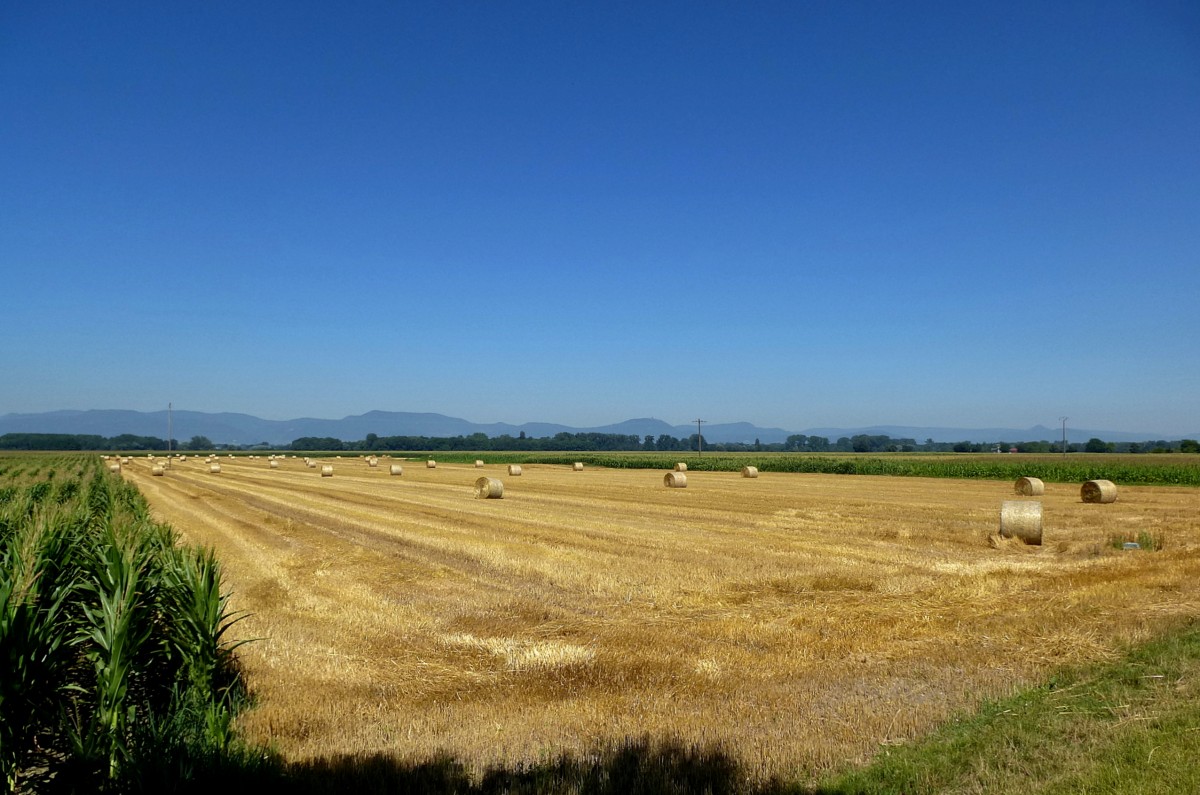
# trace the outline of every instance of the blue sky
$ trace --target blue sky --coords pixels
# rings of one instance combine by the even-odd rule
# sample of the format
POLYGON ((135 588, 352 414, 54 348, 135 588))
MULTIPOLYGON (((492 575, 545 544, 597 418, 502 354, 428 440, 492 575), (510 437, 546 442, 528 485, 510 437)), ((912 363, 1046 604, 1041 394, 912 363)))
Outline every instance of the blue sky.
POLYGON ((6 3, 0 12, 0 293, 8 323, 0 349, 0 413, 79 408, 183 409, 245 412, 268 418, 339 417, 375 409, 440 412, 479 421, 550 421, 587 427, 643 416, 803 428, 881 424, 1026 427, 1068 416, 1076 427, 1184 435, 1200 427, 1200 7, 1190 2, 990 3, 123 3, 114 5, 6 3))

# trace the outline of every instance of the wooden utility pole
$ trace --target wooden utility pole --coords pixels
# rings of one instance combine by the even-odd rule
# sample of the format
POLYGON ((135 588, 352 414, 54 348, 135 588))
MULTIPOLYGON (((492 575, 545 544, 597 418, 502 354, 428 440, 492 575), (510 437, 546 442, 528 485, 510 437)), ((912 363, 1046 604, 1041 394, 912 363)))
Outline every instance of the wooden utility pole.
POLYGON ((702 441, 701 424, 708 421, 700 419, 696 419, 697 427, 698 431, 697 435, 698 449, 698 455, 702 455, 702 441))
POLYGON ((1067 445, 1065 423, 1070 418, 1064 416, 1059 418, 1062 425, 1062 452, 1064 459, 1067 454, 1067 445))

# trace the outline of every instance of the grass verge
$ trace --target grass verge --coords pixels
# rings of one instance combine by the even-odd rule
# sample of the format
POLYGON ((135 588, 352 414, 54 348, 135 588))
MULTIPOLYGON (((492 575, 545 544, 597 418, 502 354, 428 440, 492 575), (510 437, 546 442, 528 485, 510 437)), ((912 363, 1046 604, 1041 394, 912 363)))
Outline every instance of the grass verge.
POLYGON ((984 706, 975 715, 952 722, 912 745, 885 750, 870 766, 835 776, 814 789, 791 791, 828 795, 903 793, 1041 793, 1200 793, 1200 655, 1200 620, 1183 628, 1136 647, 1114 662, 1062 672, 1041 686, 984 706))

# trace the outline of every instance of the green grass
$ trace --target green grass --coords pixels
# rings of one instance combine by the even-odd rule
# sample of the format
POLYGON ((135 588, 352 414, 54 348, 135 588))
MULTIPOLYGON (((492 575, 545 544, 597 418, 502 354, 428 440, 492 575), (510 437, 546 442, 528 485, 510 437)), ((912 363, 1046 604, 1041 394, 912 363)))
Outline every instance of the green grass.
POLYGON ((795 792, 873 795, 958 792, 1039 794, 1096 793, 1200 793, 1200 623, 1195 622, 1130 650, 1117 662, 1064 671, 1043 685, 983 706, 976 714, 952 722, 910 746, 886 749, 872 765, 832 777, 814 789, 795 792))

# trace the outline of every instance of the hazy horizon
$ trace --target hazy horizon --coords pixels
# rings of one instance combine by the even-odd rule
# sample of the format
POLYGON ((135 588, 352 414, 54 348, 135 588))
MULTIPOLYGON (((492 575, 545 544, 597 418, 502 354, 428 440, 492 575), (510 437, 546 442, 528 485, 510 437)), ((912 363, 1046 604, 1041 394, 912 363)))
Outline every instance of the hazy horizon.
MULTIPOLYGON (((601 428, 642 420, 660 421, 677 428, 693 428, 695 421, 681 420, 644 414, 587 425, 577 425, 550 418, 479 420, 469 415, 450 415, 443 412, 412 412, 401 409, 372 409, 365 412, 323 417, 313 414, 307 414, 285 417, 266 417, 248 412, 230 411, 207 412, 187 407, 174 407, 176 413, 192 412, 215 415, 226 414, 248 416, 271 422, 285 422, 311 420, 336 422, 376 413, 427 414, 463 420, 476 425, 505 425, 517 427, 524 425, 555 425, 578 429, 601 428)), ((879 422, 853 426, 845 423, 791 427, 777 423, 756 423, 734 418, 713 420, 704 420, 705 427, 748 423, 760 429, 776 429, 797 433, 826 429, 847 430, 893 429, 986 431, 993 430, 1025 431, 1041 427, 1048 432, 1047 440, 1057 439, 1062 426, 1037 423, 1027 426, 1006 425, 976 426, 957 426, 942 424, 934 424, 915 426, 903 423, 879 422)), ((1080 427, 1068 422, 1066 429, 1069 435, 1085 432, 1109 432, 1126 436, 1138 436, 1143 440, 1192 438, 1200 435, 1200 429, 1164 431, 1147 431, 1143 429, 1080 427)), ((0 418, 13 415, 25 416, 63 412, 119 412, 140 410, 109 408, 88 409, 68 408, 36 412, 12 412, 0 414, 0 418)), ((143 413, 169 412, 167 407, 138 412, 143 413)))

